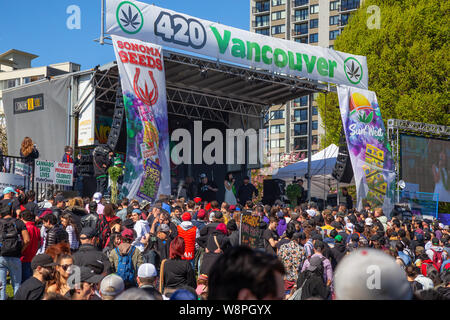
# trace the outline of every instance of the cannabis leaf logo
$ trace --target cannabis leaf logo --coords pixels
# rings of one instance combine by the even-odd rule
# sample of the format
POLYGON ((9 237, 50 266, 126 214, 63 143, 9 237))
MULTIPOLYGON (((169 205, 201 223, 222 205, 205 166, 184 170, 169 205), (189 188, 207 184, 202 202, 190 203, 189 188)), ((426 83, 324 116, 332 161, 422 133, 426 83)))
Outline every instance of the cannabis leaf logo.
POLYGON ((361 81, 362 77, 362 71, 363 73, 362 67, 358 60, 352 57, 350 57, 345 60, 344 65, 344 70, 348 80, 353 84, 357 84, 361 81))
POLYGON ((130 25, 135 29, 140 23, 135 21, 137 20, 139 14, 137 12, 133 17, 132 14, 132 10, 130 5, 128 8, 128 16, 127 13, 123 10, 121 10, 122 13, 124 17, 124 18, 119 19, 125 24, 122 26, 126 27, 130 25))
POLYGON ((131 34, 135 34, 139 32, 143 26, 144 19, 142 13, 136 5, 128 1, 124 1, 119 4, 116 15, 117 21, 121 29, 126 33, 131 34), (128 5, 128 7, 125 6, 128 5))

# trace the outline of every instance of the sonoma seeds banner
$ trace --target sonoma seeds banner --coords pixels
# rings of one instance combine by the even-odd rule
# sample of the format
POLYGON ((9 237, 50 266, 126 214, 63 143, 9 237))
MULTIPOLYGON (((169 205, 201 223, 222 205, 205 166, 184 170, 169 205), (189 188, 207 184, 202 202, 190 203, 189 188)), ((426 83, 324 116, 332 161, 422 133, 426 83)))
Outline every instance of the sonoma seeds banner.
POLYGON ((329 49, 266 36, 197 18, 181 13, 136 1, 106 0, 106 30, 107 34, 129 37, 161 45, 211 57, 218 60, 224 60, 251 67, 294 76, 368 89, 368 74, 366 57, 349 54, 329 49))
POLYGON ((338 86, 338 91, 340 110, 349 152, 354 173, 357 192, 357 206, 360 211, 365 203, 369 203, 372 208, 382 207, 385 214, 389 216, 394 206, 395 177, 394 164, 392 158, 391 151, 375 92, 365 90, 352 87, 342 86, 338 86))
POLYGON ((113 43, 118 65, 123 95, 127 126, 127 156, 125 164, 125 173, 121 191, 121 195, 130 198, 138 197, 152 202, 161 194, 170 194, 170 173, 168 119, 164 67, 163 63, 162 48, 156 45, 122 37, 112 36, 113 43))

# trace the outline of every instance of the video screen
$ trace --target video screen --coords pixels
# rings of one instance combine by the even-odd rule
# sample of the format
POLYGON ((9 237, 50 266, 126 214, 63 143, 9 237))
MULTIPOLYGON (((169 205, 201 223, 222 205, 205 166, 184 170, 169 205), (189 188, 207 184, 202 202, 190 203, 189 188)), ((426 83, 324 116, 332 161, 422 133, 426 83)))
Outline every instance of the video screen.
POLYGON ((405 190, 418 192, 435 193, 439 194, 439 202, 450 202, 450 140, 433 139, 407 135, 401 135, 401 178, 406 182, 406 186, 405 190))

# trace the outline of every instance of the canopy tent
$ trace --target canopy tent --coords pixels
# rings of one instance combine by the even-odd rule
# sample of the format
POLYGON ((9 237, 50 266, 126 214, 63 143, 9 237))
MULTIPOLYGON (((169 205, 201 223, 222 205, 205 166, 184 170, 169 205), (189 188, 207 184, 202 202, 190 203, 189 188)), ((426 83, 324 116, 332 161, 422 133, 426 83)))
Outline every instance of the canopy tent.
MULTIPOLYGON (((335 166, 339 148, 336 145, 332 144, 331 145, 311 156, 311 197, 322 199, 326 199, 330 188, 336 188, 338 183, 332 176, 332 173, 335 166)), ((287 182, 292 182, 296 178, 304 177, 308 172, 308 158, 279 169, 277 173, 272 176, 273 179, 281 179, 287 182)), ((353 181, 349 184, 339 183, 339 186, 346 186, 354 184, 353 181)), ((303 184, 306 190, 306 183, 303 184)))

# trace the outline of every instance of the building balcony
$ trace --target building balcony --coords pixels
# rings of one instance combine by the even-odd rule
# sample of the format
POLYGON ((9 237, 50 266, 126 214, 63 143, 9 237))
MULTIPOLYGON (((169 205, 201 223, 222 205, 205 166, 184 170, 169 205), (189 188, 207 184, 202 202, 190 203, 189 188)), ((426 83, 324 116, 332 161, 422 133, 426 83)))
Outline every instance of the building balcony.
POLYGON ((260 8, 256 7, 252 7, 252 13, 255 14, 269 13, 270 9, 270 5, 269 7, 264 7, 260 8))
POLYGON ((304 35, 308 35, 308 30, 305 31, 292 29, 292 33, 291 33, 293 37, 304 36, 304 35))
POLYGON ((305 22, 309 20, 309 17, 308 16, 304 17, 293 15, 292 16, 292 22, 294 23, 305 22))
POLYGON ((309 2, 309 0, 293 0, 292 3, 292 7, 295 8, 296 8, 304 6, 308 6, 309 2))
POLYGON ((270 23, 269 22, 261 23, 257 23, 256 21, 252 21, 252 27, 255 28, 260 28, 269 27, 270 25, 270 23))

